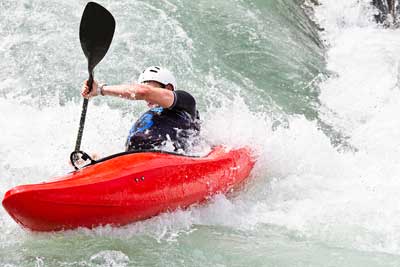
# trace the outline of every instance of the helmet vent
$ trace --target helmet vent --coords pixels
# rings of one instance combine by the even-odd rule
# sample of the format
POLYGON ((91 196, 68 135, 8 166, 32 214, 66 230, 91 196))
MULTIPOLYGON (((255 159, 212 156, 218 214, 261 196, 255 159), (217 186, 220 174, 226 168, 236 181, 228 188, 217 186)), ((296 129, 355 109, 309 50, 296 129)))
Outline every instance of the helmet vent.
POLYGON ((158 73, 158 71, 156 70, 150 70, 150 72, 158 73))

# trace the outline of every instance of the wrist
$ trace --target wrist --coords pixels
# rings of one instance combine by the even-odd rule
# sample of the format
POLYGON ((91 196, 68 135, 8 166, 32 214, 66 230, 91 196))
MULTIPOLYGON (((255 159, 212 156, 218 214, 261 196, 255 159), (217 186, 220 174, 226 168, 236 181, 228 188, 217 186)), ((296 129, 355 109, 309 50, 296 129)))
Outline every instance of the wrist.
POLYGON ((101 96, 105 96, 104 91, 104 87, 106 86, 105 82, 104 84, 101 84, 98 88, 98 94, 103 95, 101 96))

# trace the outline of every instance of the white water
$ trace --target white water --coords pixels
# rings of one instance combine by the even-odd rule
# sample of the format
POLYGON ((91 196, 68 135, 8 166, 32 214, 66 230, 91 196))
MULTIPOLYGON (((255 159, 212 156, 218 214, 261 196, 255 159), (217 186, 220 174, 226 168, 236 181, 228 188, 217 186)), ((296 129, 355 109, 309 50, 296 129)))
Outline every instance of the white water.
POLYGON ((372 20, 373 9, 368 1, 350 1, 321 1, 322 5, 316 9, 316 19, 326 31, 322 35, 328 46, 327 58, 328 68, 334 74, 320 85, 321 116, 339 130, 350 137, 349 142, 359 150, 354 155, 347 153, 340 155, 339 160, 329 159, 329 167, 331 174, 324 177, 324 181, 330 188, 330 198, 323 198, 313 205, 323 207, 325 216, 317 216, 316 221, 324 227, 318 230, 326 238, 336 240, 346 240, 356 248, 400 254, 400 209, 399 203, 400 177, 400 119, 398 115, 400 110, 399 76, 400 48, 400 31, 378 27, 372 20))

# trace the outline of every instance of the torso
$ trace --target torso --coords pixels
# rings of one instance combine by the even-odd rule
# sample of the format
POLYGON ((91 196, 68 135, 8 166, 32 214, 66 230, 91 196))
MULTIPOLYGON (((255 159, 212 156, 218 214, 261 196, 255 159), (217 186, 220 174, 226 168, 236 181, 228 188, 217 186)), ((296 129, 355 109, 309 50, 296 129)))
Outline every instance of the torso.
MULTIPOLYGON (((140 150, 153 149, 162 145, 170 140, 176 150, 181 149, 186 150, 190 136, 197 135, 200 129, 197 111, 194 116, 189 113, 189 110, 193 112, 192 105, 188 111, 186 105, 183 109, 179 100, 173 108, 166 108, 158 107, 152 108, 143 114, 134 124, 129 132, 126 144, 126 150, 140 150)), ((181 99, 188 96, 177 93, 181 99)), ((195 106, 195 102, 193 98, 193 102, 195 106)))

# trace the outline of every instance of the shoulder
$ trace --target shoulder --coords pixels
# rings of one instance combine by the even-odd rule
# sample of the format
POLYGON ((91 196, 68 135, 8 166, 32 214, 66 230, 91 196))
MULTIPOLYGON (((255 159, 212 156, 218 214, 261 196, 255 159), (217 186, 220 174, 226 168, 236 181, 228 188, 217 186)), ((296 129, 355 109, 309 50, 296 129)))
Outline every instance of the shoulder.
POLYGON ((177 100, 186 101, 184 102, 196 104, 195 98, 189 93, 185 91, 181 90, 175 90, 177 91, 173 91, 176 99, 177 100))
POLYGON ((172 109, 183 110, 187 112, 194 118, 196 118, 196 101, 194 97, 189 93, 185 91, 181 90, 175 90, 177 91, 173 91, 174 95, 174 101, 172 105, 169 109, 172 109))

